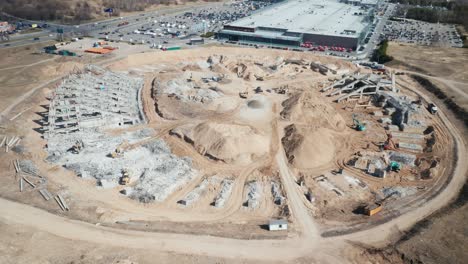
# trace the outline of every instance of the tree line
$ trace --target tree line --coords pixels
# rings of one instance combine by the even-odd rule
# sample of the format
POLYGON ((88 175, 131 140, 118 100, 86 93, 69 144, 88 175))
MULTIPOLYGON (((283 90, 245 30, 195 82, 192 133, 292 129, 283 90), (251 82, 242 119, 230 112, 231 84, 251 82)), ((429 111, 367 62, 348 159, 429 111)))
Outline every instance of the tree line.
MULTIPOLYGON (((58 21, 65 23, 75 23, 92 19, 104 15, 104 8, 114 8, 113 16, 119 16, 121 11, 131 12, 134 11, 143 11, 147 8, 154 5, 159 5, 182 4, 186 2, 194 2, 198 0, 0 0, 0 11, 22 18, 33 20, 58 21)), ((217 2, 218 0, 203 0, 217 2)))
POLYGON ((468 1, 464 1, 460 0, 456 1, 428 0, 390 0, 392 2, 401 4, 398 11, 398 15, 406 18, 424 21, 434 23, 440 22, 441 23, 446 23, 461 24, 468 30, 468 1))

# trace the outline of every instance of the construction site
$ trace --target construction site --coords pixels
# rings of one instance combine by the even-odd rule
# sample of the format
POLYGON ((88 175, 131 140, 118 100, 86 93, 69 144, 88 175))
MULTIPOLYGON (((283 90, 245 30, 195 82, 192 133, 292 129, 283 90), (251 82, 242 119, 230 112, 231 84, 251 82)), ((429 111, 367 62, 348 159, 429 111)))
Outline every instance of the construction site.
MULTIPOLYGON (((104 65, 76 64, 61 77, 36 93, 26 110, 16 110, 2 117, 0 139, 1 193, 8 200, 19 201, 68 219, 88 223, 107 232, 143 232, 147 234, 175 235, 160 250, 183 253, 185 248, 192 248, 188 254, 211 255, 202 249, 211 243, 223 248, 213 254, 234 259, 239 253, 225 253, 242 246, 242 257, 256 259, 287 257, 285 261, 300 257, 313 248, 325 250, 317 256, 338 264, 331 256, 331 244, 343 245, 347 240, 368 243, 385 240, 395 225, 403 229, 435 209, 438 195, 450 190, 455 179, 466 172, 465 148, 442 112, 421 92, 414 80, 393 70, 374 70, 337 58, 289 51, 213 47, 200 49, 134 54, 104 65), (376 229, 384 231, 372 238, 365 236, 376 229), (199 247, 190 243, 198 239, 202 240, 199 247)), ((72 236, 81 241, 79 228, 72 236)), ((59 228, 73 228, 71 221, 59 228)))

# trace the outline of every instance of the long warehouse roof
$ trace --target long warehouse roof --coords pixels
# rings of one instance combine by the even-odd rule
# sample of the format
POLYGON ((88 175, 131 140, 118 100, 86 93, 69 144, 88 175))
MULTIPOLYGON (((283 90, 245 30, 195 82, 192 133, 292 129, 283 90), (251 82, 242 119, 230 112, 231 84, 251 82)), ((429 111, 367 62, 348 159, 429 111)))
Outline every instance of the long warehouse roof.
MULTIPOLYGON (((355 36, 360 34, 365 28, 367 24, 364 20, 369 11, 365 8, 349 4, 339 2, 338 0, 290 0, 274 5, 269 8, 261 10, 249 16, 230 24, 230 26, 254 28, 261 27, 285 29, 291 32, 307 33, 329 35, 355 36)), ((373 1, 377 2, 377 0, 368 0, 373 1)))

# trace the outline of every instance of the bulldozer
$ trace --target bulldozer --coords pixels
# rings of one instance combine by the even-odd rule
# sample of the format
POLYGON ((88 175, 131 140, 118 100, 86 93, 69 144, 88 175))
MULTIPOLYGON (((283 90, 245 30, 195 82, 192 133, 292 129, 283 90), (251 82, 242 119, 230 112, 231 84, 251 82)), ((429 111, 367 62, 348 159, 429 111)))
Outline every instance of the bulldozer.
POLYGON ((130 175, 128 169, 122 169, 122 175, 119 181, 120 184, 123 185, 127 185, 130 181, 130 175))
POLYGON ((354 128, 358 131, 365 131, 366 129, 366 127, 364 123, 363 123, 358 120, 356 115, 354 114, 353 113, 353 118, 354 128))
POLYGON ((110 155, 113 159, 114 158, 122 157, 125 150, 127 150, 130 146, 128 142, 128 141, 124 140, 126 141, 123 142, 119 145, 116 148, 110 155))

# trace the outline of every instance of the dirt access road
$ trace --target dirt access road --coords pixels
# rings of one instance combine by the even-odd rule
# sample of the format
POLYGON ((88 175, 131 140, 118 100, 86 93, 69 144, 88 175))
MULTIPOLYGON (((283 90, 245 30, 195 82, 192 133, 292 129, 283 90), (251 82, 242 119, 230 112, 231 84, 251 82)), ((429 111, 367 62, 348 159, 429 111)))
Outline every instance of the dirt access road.
POLYGON ((291 172, 287 165, 282 150, 277 154, 276 160, 290 203, 292 213, 298 225, 303 231, 301 236, 291 237, 284 240, 240 240, 216 237, 178 234, 154 233, 137 231, 123 230, 93 225, 85 222, 66 219, 27 205, 0 199, 0 206, 4 212, 0 217, 0 221, 7 224, 26 226, 68 239, 134 249, 146 249, 230 258, 255 259, 261 260, 284 261, 295 259, 304 256, 313 256, 322 263, 343 263, 347 262, 345 255, 341 250, 346 246, 347 241, 353 241, 371 243, 375 246, 379 243, 385 244, 388 237, 395 229, 400 230, 406 229, 443 206, 456 196, 458 191, 465 181, 465 176, 467 168, 465 143, 457 130, 448 120, 444 114, 440 113, 441 118, 454 137, 456 145, 458 159, 452 180, 442 193, 422 206, 415 210, 376 227, 344 236, 325 238, 321 237, 317 228, 301 200, 291 172))
MULTIPOLYGON (((450 123, 444 113, 440 112, 440 116, 448 131, 453 135, 456 146, 457 163, 450 183, 438 196, 414 210, 381 225, 369 229, 343 236, 329 237, 325 238, 320 236, 320 231, 314 221, 308 213, 294 179, 294 175, 289 168, 282 149, 276 153, 275 158, 289 203, 295 225, 303 231, 301 235, 291 234, 286 240, 241 240, 218 237, 182 234, 172 234, 125 230, 94 225, 86 222, 67 219, 24 204, 9 201, 4 199, 0 199, 0 207, 3 213, 0 217, 0 223, 13 227, 27 227, 40 232, 45 232, 72 241, 80 241, 112 247, 118 247, 130 249, 138 249, 220 257, 234 259, 248 259, 272 261, 287 261, 306 256, 311 256, 320 263, 344 263, 348 262, 343 251, 348 241, 371 243, 375 246, 388 243, 388 237, 396 230, 403 230, 429 215, 446 204, 453 198, 464 183, 468 164, 466 160, 466 145, 457 129, 450 123)), ((21 97, 15 104, 21 102, 21 97)), ((422 98, 428 99, 421 93, 422 98)))

